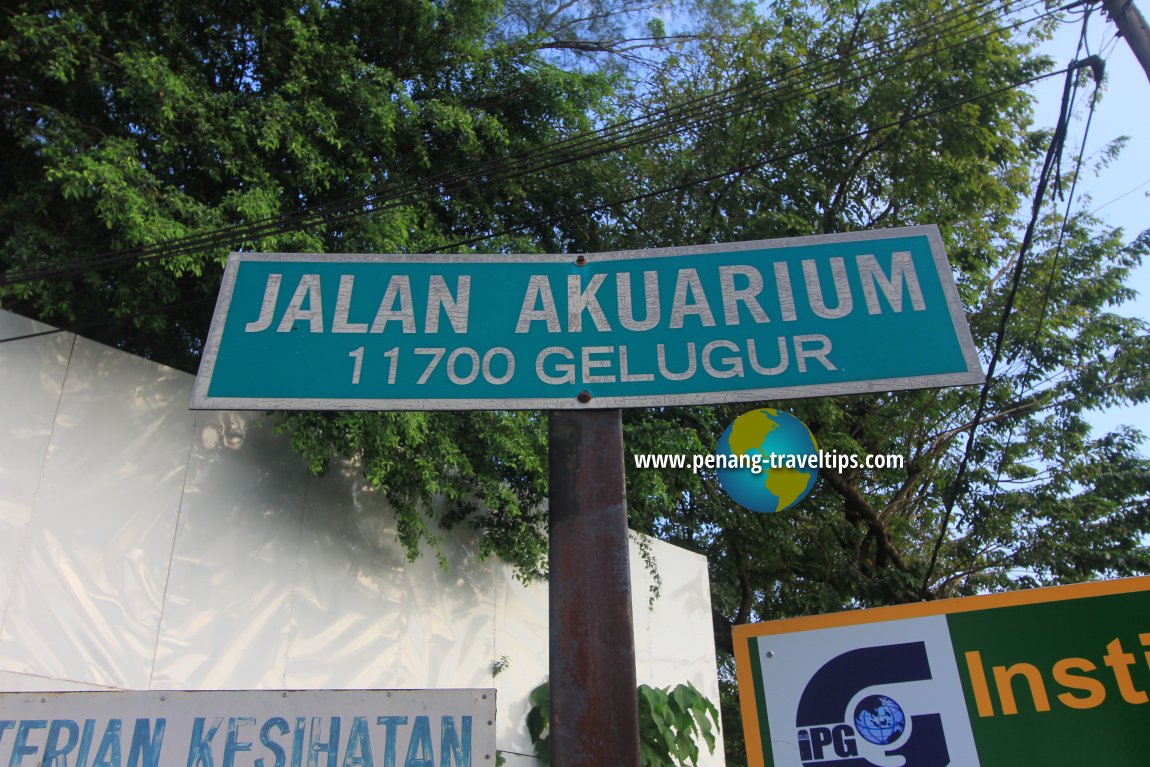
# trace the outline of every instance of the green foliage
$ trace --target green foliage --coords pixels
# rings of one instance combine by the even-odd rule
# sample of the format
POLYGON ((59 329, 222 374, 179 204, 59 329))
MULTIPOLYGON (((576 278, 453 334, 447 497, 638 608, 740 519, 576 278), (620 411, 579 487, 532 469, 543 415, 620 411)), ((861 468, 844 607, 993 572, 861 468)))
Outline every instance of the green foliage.
MULTIPOLYGON (((711 568, 713 605, 725 624, 1086 578, 1132 574, 1150 570, 1148 496, 1142 481, 1148 468, 1134 433, 1092 437, 1086 421, 1089 411, 1122 402, 1146 402, 1146 324, 1114 313, 1113 306, 1130 297, 1124 281, 1150 245, 1146 235, 1129 244, 1085 215, 1071 218, 1059 249, 1059 219, 1044 218, 1007 336, 1006 361, 990 391, 989 420, 980 426, 977 456, 955 518, 944 529, 942 506, 955 474, 978 394, 977 387, 774 403, 803 419, 825 449, 864 454, 899 453, 909 457, 907 470, 828 472, 800 508, 781 515, 757 515, 733 506, 709 474, 628 469, 629 509, 634 527, 707 555, 711 568), (1053 552, 1073 540, 1082 552, 1067 562, 1053 552), (939 562, 930 570, 930 554, 941 540, 939 562), (1120 483, 1104 479, 1113 470, 1124 476, 1120 483)), ((979 348, 989 350, 1002 311, 1005 273, 1018 252, 1017 217, 1030 192, 1030 170, 1047 141, 1028 132, 1029 104, 1024 92, 1002 88, 1045 66, 1028 55, 1030 42, 990 33, 958 46, 930 40, 903 60, 892 56, 874 76, 859 81, 853 49, 927 19, 970 13, 949 3, 868 3, 824 3, 779 3, 738 20, 735 30, 702 46, 703 56, 668 67, 642 96, 651 106, 692 100, 736 82, 786 82, 794 66, 819 58, 842 82, 634 150, 611 175, 621 195, 677 186, 676 191, 620 207, 601 236, 618 248, 812 234, 916 223, 940 223, 979 348), (906 116, 935 111, 939 114, 905 121, 906 116), (790 155, 793 146, 818 148, 790 155), (718 180, 687 185, 692 177, 718 180)), ((628 452, 710 452, 721 429, 751 405, 626 412, 628 452)), ((716 644, 729 647, 729 634, 719 629, 716 644)))
MULTIPOLYGON (((1052 66, 1032 54, 1034 38, 995 28, 1002 19, 953 0, 831 0, 544 3, 484 0, 149 2, 47 4, 8 2, 0 30, 0 273, 81 264, 105 252, 316 209, 323 204, 415 189, 395 205, 238 245, 290 252, 416 252, 474 240, 484 252, 580 252, 772 238, 927 223, 939 224, 984 365, 997 333, 1033 179, 1050 136, 1031 130, 1031 99, 1017 84, 1052 66), (568 157, 537 174, 443 185, 464 170, 511 162, 608 122, 669 113, 718 93, 739 96, 738 107, 593 158, 568 157), (963 31, 961 39, 920 32, 940 19, 963 31)), ((1150 232, 1131 238, 1078 211, 1064 225, 1050 192, 1025 269, 970 468, 951 517, 944 514, 978 401, 977 387, 775 402, 809 425, 824 450, 908 456, 905 469, 827 471, 799 508, 764 516, 733 506, 711 473, 626 469, 631 528, 704 554, 709 562, 717 648, 729 650, 731 625, 796 615, 1150 572, 1150 468, 1137 430, 1091 431, 1092 411, 1150 400, 1150 327, 1121 313, 1131 272, 1150 252, 1150 232)), ((291 413, 276 423, 313 473, 350 461, 397 512, 399 537, 409 556, 435 551, 443 529, 466 524, 478 533, 482 553, 510 561, 525 580, 546 571, 546 415, 532 412, 291 413)), ((158 261, 0 287, 0 306, 55 324, 121 318, 91 332, 96 339, 190 371, 196 368, 227 248, 220 245, 158 261)), ((710 453, 724 427, 753 404, 632 410, 624 414, 627 453, 710 453)), ((730 658, 720 665, 728 764, 743 763, 730 658)), ((1116 161, 1116 144, 1098 162, 1116 161)))
POLYGON ((526 721, 530 738, 537 756, 548 766, 550 757, 549 740, 550 704, 549 683, 545 682, 533 689, 529 696, 530 707, 526 721))
MULTIPOLYGON (((316 3, 302 0, 192 4, 170 0, 54 6, 30 0, 8 4, 0 18, 0 153, 0 271, 69 266, 115 250, 151 245, 232 225, 262 221, 370 194, 383 195, 589 128, 592 108, 606 94, 607 78, 548 65, 533 51, 486 44, 499 5, 489 0, 316 3)), ((0 289, 4 307, 58 324, 122 317, 125 321, 96 331, 98 339, 190 371, 194 369, 227 250, 257 243, 229 243, 155 262, 0 289)), ((257 246, 268 251, 418 251, 527 217, 537 204, 531 180, 455 189, 448 197, 429 185, 427 195, 362 216, 264 237, 257 246)))
POLYGON ((546 423, 538 414, 526 412, 405 412, 366 414, 354 412, 314 412, 293 414, 277 423, 277 432, 286 434, 314 474, 326 472, 334 447, 357 462, 369 484, 385 497, 397 515, 398 537, 412 560, 421 553, 421 542, 437 550, 439 524, 448 529, 466 521, 478 531, 481 556, 497 555, 516 566, 520 577, 527 579, 545 572, 547 552, 545 534, 546 423))
MULTIPOLYGON (((640 730, 640 762, 643 767, 656 767, 697 765, 700 753, 697 739, 701 739, 712 753, 716 744, 716 728, 719 724, 719 713, 717 708, 691 684, 687 683, 671 688, 654 688, 645 684, 639 685, 637 693, 640 730)), ((544 682, 531 692, 529 698, 530 708, 527 719, 528 729, 536 754, 544 765, 550 764, 548 724, 550 716, 549 699, 549 682, 544 682)))
POLYGON ((662 689, 639 685, 639 705, 641 764, 654 767, 673 764, 682 767, 698 764, 699 750, 696 739, 701 737, 711 753, 716 743, 715 727, 719 722, 719 713, 715 706, 692 685, 679 684, 673 689, 662 689))

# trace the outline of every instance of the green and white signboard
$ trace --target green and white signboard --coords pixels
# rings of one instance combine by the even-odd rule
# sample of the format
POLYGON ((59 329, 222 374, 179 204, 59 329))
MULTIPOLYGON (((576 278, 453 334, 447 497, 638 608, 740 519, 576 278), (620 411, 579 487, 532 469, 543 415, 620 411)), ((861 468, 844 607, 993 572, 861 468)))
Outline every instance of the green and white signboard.
POLYGON ((754 767, 992 767, 1150 764, 1150 576, 810 617, 736 627, 734 645, 749 763, 754 767))
POLYGON ((761 400, 979 383, 983 377, 937 228, 928 226, 794 239, 584 255, 459 255, 437 256, 367 255, 233 254, 228 264, 191 403, 196 408, 287 409, 518 409, 606 408, 761 400))

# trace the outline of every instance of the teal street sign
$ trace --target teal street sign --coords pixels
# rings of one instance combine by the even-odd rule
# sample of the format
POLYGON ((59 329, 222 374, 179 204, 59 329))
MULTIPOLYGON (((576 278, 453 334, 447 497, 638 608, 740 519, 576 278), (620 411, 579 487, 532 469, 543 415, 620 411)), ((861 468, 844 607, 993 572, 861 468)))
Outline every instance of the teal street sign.
POLYGON ((926 226, 815 237, 584 255, 329 255, 236 253, 230 256, 192 399, 193 409, 550 409, 677 405, 766 400, 980 383, 983 375, 936 226, 926 226))

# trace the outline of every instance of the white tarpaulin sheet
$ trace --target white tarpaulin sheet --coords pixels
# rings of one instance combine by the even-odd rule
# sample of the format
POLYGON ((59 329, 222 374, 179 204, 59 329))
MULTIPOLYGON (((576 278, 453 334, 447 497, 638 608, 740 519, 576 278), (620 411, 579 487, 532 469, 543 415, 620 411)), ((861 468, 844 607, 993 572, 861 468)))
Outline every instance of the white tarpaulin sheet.
MULTIPOLYGON (((524 585, 498 560, 481 561, 467 530, 441 533, 449 568, 442 569, 433 554, 410 563, 396 540, 395 516, 353 466, 335 466, 322 478, 308 476, 302 461, 259 413, 188 411, 192 377, 66 333, 54 333, 0 344, 0 690, 158 690, 496 688, 499 696, 498 743, 510 767, 532 750, 525 726, 528 693, 547 678, 547 584, 524 585)), ((690 681, 717 705, 718 695, 706 561, 695 554, 652 540, 663 596, 648 605, 651 578, 634 544, 631 556, 639 681, 662 687, 690 681)), ((42 331, 46 326, 0 311, 0 340, 42 331)), ((700 764, 721 765, 721 742, 716 754, 700 764)))

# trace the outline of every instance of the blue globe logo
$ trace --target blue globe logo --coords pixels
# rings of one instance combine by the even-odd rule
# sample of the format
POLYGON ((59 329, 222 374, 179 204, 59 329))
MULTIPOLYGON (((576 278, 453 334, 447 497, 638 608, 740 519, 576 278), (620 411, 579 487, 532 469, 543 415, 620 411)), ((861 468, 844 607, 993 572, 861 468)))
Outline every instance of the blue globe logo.
POLYGON ((905 730, 906 724, 905 714, 899 704, 891 698, 881 695, 872 695, 865 698, 856 706, 854 714, 854 723, 856 731, 866 740, 875 745, 889 745, 901 737, 905 730))
POLYGON ((810 492, 817 478, 818 447, 813 435, 799 419, 788 413, 774 409, 766 408, 745 412, 727 426, 718 443, 716 453, 720 456, 748 456, 759 461, 760 471, 756 472, 752 464, 741 468, 729 466, 716 470, 720 485, 736 503, 752 511, 767 513, 781 511, 799 502, 810 492), (771 454, 777 456, 778 468, 771 468, 771 454))

